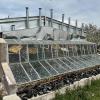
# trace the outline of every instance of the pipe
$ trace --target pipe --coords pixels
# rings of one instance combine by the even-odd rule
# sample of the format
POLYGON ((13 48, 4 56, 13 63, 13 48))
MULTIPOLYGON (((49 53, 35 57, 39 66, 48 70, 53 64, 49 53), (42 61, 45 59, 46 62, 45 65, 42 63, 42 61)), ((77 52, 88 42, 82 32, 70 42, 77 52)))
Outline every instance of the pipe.
POLYGON ((50 9, 50 13, 51 19, 51 27, 53 27, 53 9, 50 9))
POLYGON ((75 34, 77 34, 77 30, 78 28, 77 27, 78 23, 76 19, 75 24, 75 34))
POLYGON ((41 27, 41 12, 42 8, 39 8, 39 27, 41 27))
POLYGON ((68 28, 67 33, 68 31, 67 39, 69 40, 71 38, 69 34, 70 34, 70 30, 71 18, 69 16, 68 21, 68 28))
POLYGON ((83 35, 84 31, 84 23, 82 23, 81 28, 82 32, 81 30, 81 37, 83 35))
POLYGON ((68 20, 68 24, 70 27, 71 22, 71 18, 69 16, 68 20))
POLYGON ((15 25, 11 25, 11 31, 14 31, 15 29, 15 25))
POLYGON ((46 26, 46 19, 47 19, 45 15, 44 17, 44 26, 46 26))
POLYGON ((26 7, 26 29, 30 28, 29 27, 29 9, 30 8, 26 7))
POLYGON ((64 18, 64 14, 62 14, 62 28, 61 26, 62 30, 63 30, 64 18))

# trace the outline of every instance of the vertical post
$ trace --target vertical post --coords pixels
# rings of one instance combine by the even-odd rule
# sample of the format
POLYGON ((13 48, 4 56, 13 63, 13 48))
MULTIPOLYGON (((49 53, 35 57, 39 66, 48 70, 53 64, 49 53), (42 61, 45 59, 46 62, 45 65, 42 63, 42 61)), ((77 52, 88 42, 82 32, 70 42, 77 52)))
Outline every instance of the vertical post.
POLYGON ((62 14, 62 28, 61 26, 62 30, 63 30, 64 18, 64 14, 62 14))
POLYGON ((51 27, 53 27, 53 9, 50 9, 50 13, 51 19, 51 27))
POLYGON ((30 8, 26 7, 26 29, 30 28, 29 27, 29 9, 30 8))
POLYGON ((39 8, 39 27, 41 27, 41 12, 42 8, 39 8))

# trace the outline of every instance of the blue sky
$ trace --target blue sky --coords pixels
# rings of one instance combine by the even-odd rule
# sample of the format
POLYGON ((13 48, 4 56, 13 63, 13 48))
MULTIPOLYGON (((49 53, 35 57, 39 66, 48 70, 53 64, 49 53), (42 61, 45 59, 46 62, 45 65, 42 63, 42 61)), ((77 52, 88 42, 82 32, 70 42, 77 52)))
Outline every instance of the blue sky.
POLYGON ((65 22, 67 22, 67 18, 70 17, 72 18, 72 24, 74 24, 74 21, 77 19, 80 25, 80 23, 91 23, 95 25, 96 24, 99 28, 100 26, 100 0, 0 0, 0 18, 4 18, 8 16, 9 15, 11 17, 21 16, 25 16, 25 7, 28 6, 30 11, 30 15, 38 15, 38 9, 39 7, 43 8, 42 10, 42 14, 45 15, 49 15, 47 16, 51 15, 49 13, 49 9, 53 8, 54 10, 54 18, 61 20, 61 16, 64 12, 65 16, 65 22))

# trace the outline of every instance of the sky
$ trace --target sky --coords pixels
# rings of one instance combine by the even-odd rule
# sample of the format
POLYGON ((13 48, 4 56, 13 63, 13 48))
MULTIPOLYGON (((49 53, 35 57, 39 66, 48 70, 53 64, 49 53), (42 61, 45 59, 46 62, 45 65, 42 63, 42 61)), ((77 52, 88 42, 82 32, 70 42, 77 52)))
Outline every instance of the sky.
POLYGON ((25 16, 25 7, 29 7, 29 13, 31 17, 31 15, 33 16, 38 15, 38 8, 42 8, 42 15, 45 15, 49 17, 50 15, 50 9, 54 9, 54 18, 60 20, 61 20, 62 13, 63 14, 65 14, 65 21, 67 24, 68 20, 68 17, 71 17, 71 24, 74 25, 75 23, 76 18, 78 21, 78 25, 81 25, 81 23, 90 24, 90 23, 98 26, 99 28, 100 26, 100 0, 0 0, 0 18, 12 17, 25 16))

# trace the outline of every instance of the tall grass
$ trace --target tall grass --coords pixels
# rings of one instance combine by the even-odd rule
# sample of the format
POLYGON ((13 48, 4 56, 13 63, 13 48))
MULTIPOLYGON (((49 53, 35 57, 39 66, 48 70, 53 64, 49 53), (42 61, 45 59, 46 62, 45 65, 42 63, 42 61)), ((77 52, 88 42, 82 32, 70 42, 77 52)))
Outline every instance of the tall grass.
POLYGON ((87 85, 82 88, 80 87, 75 90, 66 90, 66 93, 62 95, 62 94, 57 93, 55 98, 52 100, 100 100, 100 80, 96 80, 91 82, 91 86, 87 85))

